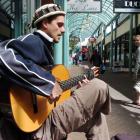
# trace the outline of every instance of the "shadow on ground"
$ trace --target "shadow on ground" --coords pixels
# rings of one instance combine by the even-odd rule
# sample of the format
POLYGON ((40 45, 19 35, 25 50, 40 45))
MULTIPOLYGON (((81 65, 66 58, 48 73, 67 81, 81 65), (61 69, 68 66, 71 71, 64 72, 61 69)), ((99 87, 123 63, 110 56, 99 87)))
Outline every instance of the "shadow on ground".
POLYGON ((134 82, 132 76, 132 74, 128 73, 121 72, 117 73, 114 73, 110 71, 107 71, 104 75, 100 76, 100 79, 104 80, 105 82, 109 84, 110 88, 110 92, 112 99, 112 111, 110 115, 108 117, 107 115, 107 120, 109 128, 110 134, 112 136, 118 133, 134 134, 136 135, 140 134, 140 107, 135 105, 131 104, 134 94, 133 88, 134 82))

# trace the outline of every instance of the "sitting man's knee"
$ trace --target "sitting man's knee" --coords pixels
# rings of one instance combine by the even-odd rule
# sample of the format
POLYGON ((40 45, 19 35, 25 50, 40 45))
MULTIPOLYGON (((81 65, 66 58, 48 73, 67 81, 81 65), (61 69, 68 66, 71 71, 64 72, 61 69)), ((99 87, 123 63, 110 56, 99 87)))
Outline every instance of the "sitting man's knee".
POLYGON ((95 78, 92 80, 91 81, 93 85, 93 87, 96 87, 96 89, 102 91, 106 91, 104 92, 108 91, 108 87, 107 83, 106 83, 103 81, 97 78, 95 78))

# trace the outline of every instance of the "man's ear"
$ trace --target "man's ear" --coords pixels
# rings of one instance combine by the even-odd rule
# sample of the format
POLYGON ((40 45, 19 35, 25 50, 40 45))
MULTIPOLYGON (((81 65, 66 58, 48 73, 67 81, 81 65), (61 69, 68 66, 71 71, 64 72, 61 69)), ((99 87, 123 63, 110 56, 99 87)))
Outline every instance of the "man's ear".
POLYGON ((48 26, 48 24, 47 20, 43 20, 42 22, 42 26, 45 28, 49 27, 48 26))

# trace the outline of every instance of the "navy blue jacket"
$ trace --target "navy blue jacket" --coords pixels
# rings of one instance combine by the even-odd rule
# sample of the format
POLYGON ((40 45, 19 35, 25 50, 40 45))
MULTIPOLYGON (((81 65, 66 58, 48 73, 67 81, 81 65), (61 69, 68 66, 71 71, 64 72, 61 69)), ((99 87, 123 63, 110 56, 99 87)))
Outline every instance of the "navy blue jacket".
POLYGON ((51 72, 43 68, 46 66, 53 65, 52 48, 52 42, 50 38, 41 31, 37 31, 33 33, 25 36, 22 36, 16 39, 12 39, 8 41, 4 42, 4 45, 0 45, 0 75, 1 75, 12 83, 16 84, 33 91, 38 94, 45 96, 49 96, 52 91, 53 88, 55 83, 55 78, 51 73, 51 72))

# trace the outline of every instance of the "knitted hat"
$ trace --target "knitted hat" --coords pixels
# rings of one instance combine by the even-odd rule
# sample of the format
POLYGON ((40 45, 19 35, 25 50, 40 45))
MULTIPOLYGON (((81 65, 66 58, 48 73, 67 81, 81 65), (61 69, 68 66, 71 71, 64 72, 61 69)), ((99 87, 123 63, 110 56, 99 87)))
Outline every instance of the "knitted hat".
POLYGON ((36 10, 32 21, 32 26, 33 28, 36 27, 36 24, 45 18, 55 15, 65 15, 65 12, 61 10, 59 6, 55 4, 47 4, 42 6, 36 10))

